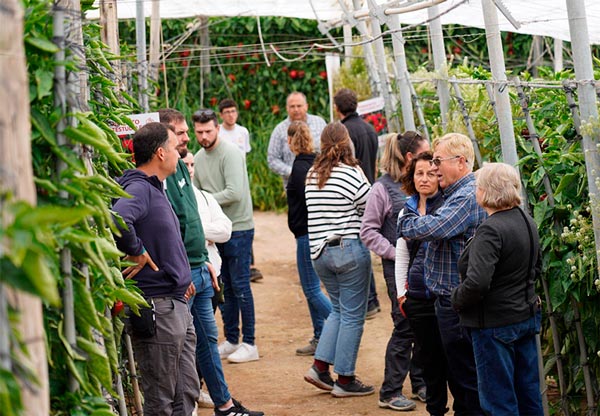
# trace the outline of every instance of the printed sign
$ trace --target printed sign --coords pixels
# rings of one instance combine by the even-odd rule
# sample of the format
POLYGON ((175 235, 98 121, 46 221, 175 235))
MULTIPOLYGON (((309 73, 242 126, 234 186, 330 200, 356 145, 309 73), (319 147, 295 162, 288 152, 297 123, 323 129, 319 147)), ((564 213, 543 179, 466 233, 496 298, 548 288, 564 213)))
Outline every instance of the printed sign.
POLYGON ((357 114, 362 115, 377 112, 384 108, 384 101, 383 97, 377 97, 367 100, 358 102, 357 109, 357 114))
POLYGON ((126 116, 133 122, 136 127, 135 131, 129 125, 113 125, 112 128, 118 136, 123 136, 133 134, 138 129, 148 123, 153 122, 159 122, 159 114, 157 111, 152 113, 136 114, 126 116))

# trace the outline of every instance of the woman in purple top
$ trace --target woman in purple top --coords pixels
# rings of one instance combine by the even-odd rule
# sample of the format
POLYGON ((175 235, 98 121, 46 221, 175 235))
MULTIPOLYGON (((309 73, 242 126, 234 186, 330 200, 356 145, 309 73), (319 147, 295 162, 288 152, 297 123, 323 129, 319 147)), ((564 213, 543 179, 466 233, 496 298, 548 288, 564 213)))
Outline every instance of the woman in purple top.
POLYGON ((385 172, 373 185, 367 203, 361 226, 360 235, 361 239, 368 248, 382 258, 383 273, 392 307, 391 314, 394 326, 386 351, 384 379, 379 395, 379 407, 397 410, 412 410, 417 405, 402 394, 403 382, 410 373, 412 397, 425 402, 426 390, 419 361, 419 349, 413 347, 414 338, 408 322, 402 315, 398 306, 394 268, 396 236, 396 224, 399 213, 408 197, 401 189, 401 180, 412 160, 418 154, 429 150, 429 142, 416 132, 410 131, 401 134, 393 134, 388 136, 380 165, 385 172), (415 359, 411 361, 411 354, 415 359))
POLYGON ((296 239, 297 250, 296 252, 298 272, 302 289, 307 300, 313 327, 313 336, 308 345, 297 349, 295 354, 305 356, 314 355, 324 324, 332 308, 330 300, 321 290, 321 282, 312 265, 310 254, 308 231, 308 216, 305 195, 305 180, 308 171, 313 164, 315 157, 313 139, 308 125, 301 121, 293 121, 288 128, 288 143, 292 152, 296 155, 286 187, 288 207, 288 227, 293 232, 296 239))

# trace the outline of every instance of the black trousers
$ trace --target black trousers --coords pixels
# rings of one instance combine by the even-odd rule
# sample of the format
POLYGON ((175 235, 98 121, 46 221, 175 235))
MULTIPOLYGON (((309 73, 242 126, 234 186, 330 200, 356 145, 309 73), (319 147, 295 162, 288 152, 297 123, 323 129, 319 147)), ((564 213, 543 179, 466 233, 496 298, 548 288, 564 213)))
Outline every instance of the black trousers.
POLYGON ((404 310, 407 315, 408 321, 415 337, 415 342, 420 348, 421 353, 420 357, 423 370, 423 376, 427 389, 426 409, 432 415, 439 416, 443 415, 448 411, 447 404, 448 397, 447 390, 447 362, 441 339, 435 312, 435 299, 420 299, 408 296, 404 304, 404 310))
POLYGON ((418 346, 415 342, 413 334, 408 321, 400 312, 398 304, 394 273, 394 262, 384 260, 383 265, 384 277, 386 282, 387 290, 391 303, 391 316, 394 324, 394 328, 386 348, 384 379, 379 393, 380 399, 386 400, 398 395, 402 394, 402 387, 407 375, 410 376, 412 390, 413 394, 426 385, 423 377, 423 370, 420 364, 422 355, 418 346))

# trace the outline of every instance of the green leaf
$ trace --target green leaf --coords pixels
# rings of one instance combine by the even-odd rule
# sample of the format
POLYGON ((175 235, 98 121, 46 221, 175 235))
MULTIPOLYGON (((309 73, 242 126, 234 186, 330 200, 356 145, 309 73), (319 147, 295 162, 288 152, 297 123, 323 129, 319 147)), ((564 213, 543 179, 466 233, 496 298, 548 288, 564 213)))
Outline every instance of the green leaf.
POLYGON ((34 47, 43 51, 51 53, 57 53, 60 49, 54 43, 47 39, 38 37, 33 37, 30 35, 25 37, 25 42, 34 47))
POLYGON ((100 329, 101 325, 98 316, 98 312, 95 307, 90 290, 78 279, 72 278, 74 296, 77 301, 76 303, 77 313, 82 319, 89 323, 93 328, 100 329))
POLYGON ((571 174, 566 174, 562 177, 558 186, 555 192, 556 194, 560 193, 568 187, 573 182, 578 180, 578 176, 574 173, 569 173, 571 174))
POLYGON ((56 280, 47 263, 48 259, 47 257, 38 253, 29 250, 27 253, 21 266, 26 276, 35 288, 37 294, 53 306, 59 306, 61 302, 58 292, 56 280))
POLYGON ((46 227, 50 225, 57 226, 55 225, 67 226, 72 225, 81 221, 90 214, 91 210, 87 207, 64 207, 50 205, 33 208, 22 212, 15 219, 15 225, 30 229, 34 229, 38 227, 46 227))
POLYGON ((90 373, 99 380, 104 387, 112 391, 112 375, 107 355, 101 350, 97 344, 81 337, 77 337, 77 345, 88 354, 89 358, 87 361, 87 365, 90 369, 90 373))
POLYGON ((35 73, 35 79, 37 87, 37 96, 38 100, 51 94, 52 93, 54 74, 50 71, 39 68, 35 73))

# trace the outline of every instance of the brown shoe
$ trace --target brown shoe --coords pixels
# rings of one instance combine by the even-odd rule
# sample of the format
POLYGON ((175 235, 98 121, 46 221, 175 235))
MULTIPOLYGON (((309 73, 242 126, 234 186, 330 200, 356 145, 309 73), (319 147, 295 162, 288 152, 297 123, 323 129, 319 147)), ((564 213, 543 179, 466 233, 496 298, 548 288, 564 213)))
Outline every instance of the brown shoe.
POLYGON ((252 267, 250 270, 250 280, 251 282, 255 282, 263 279, 263 276, 261 272, 256 268, 252 267))

